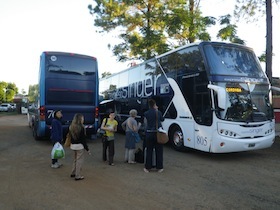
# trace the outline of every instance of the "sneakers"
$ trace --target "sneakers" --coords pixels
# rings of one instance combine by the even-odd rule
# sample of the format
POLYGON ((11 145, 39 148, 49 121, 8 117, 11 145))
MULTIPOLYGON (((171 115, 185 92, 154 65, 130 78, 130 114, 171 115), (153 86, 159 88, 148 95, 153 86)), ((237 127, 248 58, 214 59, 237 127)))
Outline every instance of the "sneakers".
POLYGON ((51 168, 52 168, 56 169, 60 167, 61 166, 57 163, 53 164, 52 163, 51 168))
POLYGON ((145 168, 143 169, 145 173, 149 173, 149 170, 145 168))
POLYGON ((63 164, 58 162, 55 163, 60 167, 64 165, 63 164))
POLYGON ((60 166, 64 165, 58 162, 57 162, 53 164, 52 163, 51 168, 57 169, 56 168, 62 167, 60 166))
POLYGON ((165 170, 164 169, 160 169, 156 172, 161 173, 165 170))
POLYGON ((78 178, 75 178, 76 181, 81 180, 83 180, 85 178, 82 176, 78 178))
MULTIPOLYGON (((145 173, 149 173, 151 171, 145 168, 143 169, 145 173)), ((159 173, 161 173, 165 170, 163 169, 158 169, 157 172, 159 173)))

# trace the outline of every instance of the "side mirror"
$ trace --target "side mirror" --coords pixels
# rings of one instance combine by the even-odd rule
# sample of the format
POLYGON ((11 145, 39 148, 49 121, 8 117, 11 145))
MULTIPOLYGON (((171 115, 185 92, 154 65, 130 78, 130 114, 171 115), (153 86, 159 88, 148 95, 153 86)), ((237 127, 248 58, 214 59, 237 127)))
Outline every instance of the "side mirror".
POLYGON ((227 109, 226 108, 226 92, 225 88, 219 86, 208 84, 208 88, 215 91, 217 93, 218 99, 218 104, 219 108, 221 108, 223 110, 227 109))
POLYGON ((272 90, 279 92, 280 92, 280 88, 278 87, 272 86, 271 89, 272 90))

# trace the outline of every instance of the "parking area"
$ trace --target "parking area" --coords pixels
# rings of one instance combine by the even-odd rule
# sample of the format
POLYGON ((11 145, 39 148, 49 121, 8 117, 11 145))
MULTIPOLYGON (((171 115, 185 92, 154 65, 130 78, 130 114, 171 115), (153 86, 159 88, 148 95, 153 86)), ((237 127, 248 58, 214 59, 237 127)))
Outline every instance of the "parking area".
POLYGON ((50 153, 52 146, 49 141, 35 141, 28 126, 26 115, 11 115, 7 116, 0 116, 0 186, 0 209, 14 210, 57 209, 63 210, 80 209, 168 209, 172 210, 191 209, 279 209, 280 203, 280 155, 280 142, 278 137, 272 147, 263 150, 239 153, 221 154, 211 154, 191 150, 184 152, 175 151, 167 145, 164 148, 164 173, 155 172, 143 173, 143 164, 130 165, 123 162, 124 156, 124 134, 117 134, 116 141, 115 166, 109 166, 101 160, 102 145, 100 140, 89 141, 89 146, 92 152, 92 156, 86 156, 83 172, 86 180, 76 181, 70 178, 73 151, 65 147, 66 157, 60 161, 64 164, 61 169, 51 169, 50 164, 50 153))

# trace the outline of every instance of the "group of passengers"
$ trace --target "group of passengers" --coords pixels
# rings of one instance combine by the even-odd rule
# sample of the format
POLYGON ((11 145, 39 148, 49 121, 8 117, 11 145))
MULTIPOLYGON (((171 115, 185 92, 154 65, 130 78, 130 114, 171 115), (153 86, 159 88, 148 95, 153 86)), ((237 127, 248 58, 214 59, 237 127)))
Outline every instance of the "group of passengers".
MULTIPOLYGON (((163 145, 157 143, 157 127, 161 127, 161 123, 164 119, 156 104, 155 100, 151 99, 149 101, 149 109, 144 114, 144 119, 145 137, 144 141, 145 157, 145 163, 144 172, 149 173, 153 167, 153 151, 155 150, 156 161, 155 166, 158 172, 163 172, 163 145)), ((86 141, 86 136, 84 124, 84 116, 78 112, 74 117, 69 128, 69 133, 71 137, 71 143, 70 148, 74 153, 74 159, 70 176, 76 180, 83 180, 84 178, 81 174, 81 170, 84 160, 84 154, 86 150, 90 156, 91 154, 86 141)), ((125 162, 132 164, 136 163, 135 160, 135 154, 136 142, 134 133, 138 133, 141 123, 136 122, 137 111, 133 109, 129 111, 130 117, 121 124, 126 133, 125 148, 125 162)), ((118 123, 115 119, 115 112, 110 112, 108 118, 104 118, 101 125, 101 129, 105 131, 106 139, 103 140, 103 161, 108 162, 109 166, 114 166, 114 138, 115 138, 114 134, 117 130, 118 123)), ((52 122, 51 138, 53 145, 57 142, 62 143, 63 135, 62 122, 61 124, 62 114, 61 109, 54 112, 54 118, 52 122)), ((59 168, 62 164, 56 159, 52 159, 51 168, 59 168)))

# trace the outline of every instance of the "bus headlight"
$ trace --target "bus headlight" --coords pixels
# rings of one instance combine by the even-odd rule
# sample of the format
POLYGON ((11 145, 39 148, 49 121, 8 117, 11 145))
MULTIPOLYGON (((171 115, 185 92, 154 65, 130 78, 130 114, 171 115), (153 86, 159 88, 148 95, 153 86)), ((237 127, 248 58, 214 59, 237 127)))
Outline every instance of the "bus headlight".
POLYGON ((268 135, 272 133, 273 131, 273 129, 270 129, 266 131, 265 134, 266 135, 268 135))
POLYGON ((228 137, 232 137, 233 138, 237 137, 237 134, 235 132, 227 130, 222 129, 221 128, 219 132, 220 134, 220 135, 228 137))

